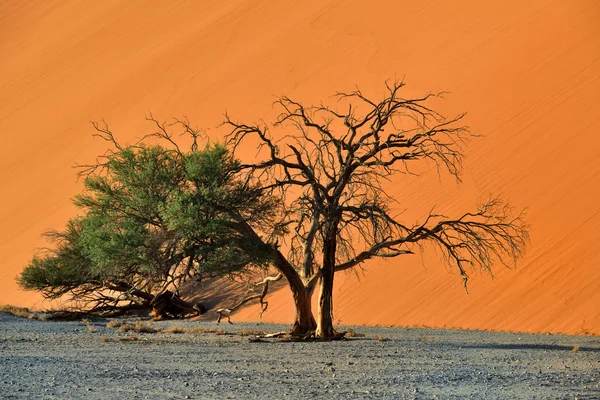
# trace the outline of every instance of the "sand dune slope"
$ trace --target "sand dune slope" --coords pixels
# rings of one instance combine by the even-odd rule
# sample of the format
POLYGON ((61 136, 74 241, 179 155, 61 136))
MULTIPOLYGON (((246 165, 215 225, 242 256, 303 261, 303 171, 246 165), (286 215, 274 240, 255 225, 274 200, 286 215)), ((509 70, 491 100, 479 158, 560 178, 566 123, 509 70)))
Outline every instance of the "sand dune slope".
MULTIPOLYGON (((382 80, 406 75, 408 95, 450 90, 442 109, 449 113, 468 111, 467 122, 474 132, 484 135, 468 146, 463 184, 440 183, 434 171, 421 179, 394 178, 394 194, 402 202, 408 222, 420 218, 433 204, 448 215, 467 210, 481 196, 498 193, 520 208, 527 207, 533 238, 526 258, 513 270, 497 267, 495 280, 474 272, 469 296, 463 293, 458 276, 442 266, 434 253, 367 265, 365 273, 338 276, 335 301, 337 322, 357 324, 390 324, 600 334, 600 24, 600 7, 595 1, 461 2, 460 8, 450 1, 391 1, 349 2, 233 1, 224 2, 30 1, 7 0, 0 3, 0 255, 0 303, 41 304, 39 296, 18 290, 13 279, 30 257, 34 248, 44 244, 38 235, 47 228, 59 228, 75 211, 69 200, 80 188, 71 165, 89 161, 102 150, 102 143, 92 140, 89 121, 105 118, 120 137, 132 140, 150 129, 143 117, 149 111, 162 118, 185 115, 201 127, 216 127, 224 111, 243 120, 255 121, 273 114, 270 106, 276 95, 285 94, 306 102, 325 100, 337 90, 347 90, 357 85, 374 96, 382 94, 382 80)), ((272 296, 266 320, 289 322, 290 296, 284 289, 272 296)), ((257 319, 256 307, 241 310, 238 319, 257 319)), ((223 133, 215 128, 208 133, 215 137, 223 133)))

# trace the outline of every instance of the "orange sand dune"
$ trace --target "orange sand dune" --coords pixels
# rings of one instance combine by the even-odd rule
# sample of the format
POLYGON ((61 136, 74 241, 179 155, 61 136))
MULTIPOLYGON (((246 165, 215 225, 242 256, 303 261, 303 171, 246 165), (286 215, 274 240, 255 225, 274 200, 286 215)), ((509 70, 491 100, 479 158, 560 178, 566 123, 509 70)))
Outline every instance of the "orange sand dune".
MULTIPOLYGON (((344 2, 334 1, 232 1, 222 2, 34 1, 8 0, 0 3, 0 255, 0 303, 43 306, 38 295, 18 291, 13 279, 42 242, 40 233, 49 228, 59 228, 76 212, 69 199, 79 190, 72 164, 89 162, 104 146, 92 137, 89 121, 105 118, 122 138, 133 140, 149 129, 143 117, 149 111, 162 118, 185 115, 201 127, 216 127, 224 111, 243 120, 255 121, 272 114, 271 105, 275 95, 285 94, 306 102, 326 100, 331 93, 358 85, 373 96, 381 95, 383 79, 407 75, 407 94, 451 91, 442 107, 449 113, 468 110, 467 122, 475 133, 486 135, 469 145, 463 185, 440 184, 434 171, 420 179, 394 178, 394 194, 406 209, 407 222, 420 217, 435 203, 446 215, 466 210, 479 197, 498 192, 519 208, 527 207, 533 238, 526 258, 513 270, 497 267, 495 280, 474 272, 469 295, 464 294, 456 271, 448 271, 432 253, 367 264, 365 273, 339 275, 335 300, 337 321, 346 324, 418 325, 541 332, 600 333, 600 61, 600 7, 596 1, 512 1, 498 2, 462 1, 397 1, 344 2)), ((291 319, 290 293, 283 289, 272 296, 265 320, 287 322, 291 319)), ((257 307, 248 307, 238 313, 237 319, 258 319, 257 307)), ((211 136, 223 134, 214 128, 211 136)))

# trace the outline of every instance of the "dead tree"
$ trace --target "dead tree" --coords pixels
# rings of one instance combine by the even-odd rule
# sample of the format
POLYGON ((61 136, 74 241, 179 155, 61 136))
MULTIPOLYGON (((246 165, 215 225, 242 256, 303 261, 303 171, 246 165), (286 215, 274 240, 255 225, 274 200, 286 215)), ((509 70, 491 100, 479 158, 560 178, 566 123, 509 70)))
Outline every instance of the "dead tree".
POLYGON ((476 210, 454 218, 432 212, 424 217, 421 223, 405 223, 394 210, 395 200, 388 195, 383 184, 391 174, 411 173, 410 165, 427 162, 436 166, 440 175, 445 171, 460 181, 464 145, 471 136, 467 127, 461 124, 464 114, 447 119, 430 107, 430 103, 436 94, 415 98, 402 98, 403 81, 386 84, 386 96, 380 101, 372 101, 359 90, 338 94, 339 106, 335 108, 323 105, 307 107, 287 97, 280 98, 277 103, 283 112, 272 126, 245 125, 227 117, 225 124, 232 129, 227 141, 235 151, 242 144, 257 144, 260 152, 255 159, 240 166, 240 171, 252 179, 262 182, 264 191, 285 198, 288 208, 281 222, 293 228, 289 237, 291 250, 286 258, 277 250, 275 265, 288 279, 296 303, 296 319, 293 330, 302 335, 314 328, 310 323, 310 296, 317 282, 320 287, 316 335, 322 338, 336 337, 332 319, 333 306, 332 297, 335 272, 347 270, 375 257, 393 257, 413 253, 425 242, 433 243, 441 249, 447 264, 457 267, 466 289, 469 266, 490 271, 493 264, 514 261, 521 255, 529 237, 521 213, 514 213, 510 206, 495 198, 483 202, 476 210), (298 321, 298 315, 303 315, 303 321, 298 321))

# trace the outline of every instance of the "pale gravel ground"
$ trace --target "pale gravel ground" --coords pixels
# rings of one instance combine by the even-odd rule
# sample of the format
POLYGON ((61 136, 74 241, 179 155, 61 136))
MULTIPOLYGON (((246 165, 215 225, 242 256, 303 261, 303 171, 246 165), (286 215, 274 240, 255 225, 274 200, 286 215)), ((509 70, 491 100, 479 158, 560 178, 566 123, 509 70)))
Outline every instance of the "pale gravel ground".
MULTIPOLYGON (((93 321, 95 332, 89 333, 82 322, 46 322, 20 319, 0 312, 0 398, 5 399, 239 399, 315 398, 430 399, 472 398, 477 399, 560 399, 565 398, 600 399, 600 337, 501 333, 421 329, 359 327, 353 328, 367 337, 327 343, 250 343, 248 339, 237 334, 240 330, 281 331, 288 326, 261 324, 220 325, 224 330, 235 335, 195 334, 139 334, 139 341, 121 341, 117 339, 126 335, 106 327, 106 320, 93 321), (572 353, 573 346, 579 346, 579 351, 572 353)), ((217 327, 214 323, 175 322, 185 326, 217 327)), ((175 323, 170 320, 152 324, 163 328, 175 323)))

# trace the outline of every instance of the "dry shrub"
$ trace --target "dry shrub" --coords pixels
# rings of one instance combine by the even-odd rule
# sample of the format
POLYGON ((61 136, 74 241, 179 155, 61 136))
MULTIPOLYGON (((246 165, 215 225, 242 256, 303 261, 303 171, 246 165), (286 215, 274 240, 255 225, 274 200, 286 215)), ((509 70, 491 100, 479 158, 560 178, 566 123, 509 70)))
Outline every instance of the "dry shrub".
POLYGON ((91 321, 88 319, 82 319, 82 321, 81 322, 85 324, 89 333, 93 333, 97 331, 96 330, 93 325, 91 321))
POLYGON ((365 334, 358 333, 356 332, 352 329, 348 329, 345 333, 345 337, 365 337, 365 334))
POLYGON ((186 332, 186 330, 178 324, 174 324, 176 325, 171 325, 171 326, 161 331, 161 333, 168 334, 182 334, 186 332))
POLYGON ((133 336, 129 336, 119 337, 118 340, 121 341, 138 341, 139 339, 140 338, 136 335, 131 335, 133 336))
POLYGON ((108 328, 117 328, 124 324, 123 323, 123 322, 119 320, 112 320, 108 322, 106 326, 108 328))
POLYGON ((137 321, 135 325, 135 331, 139 333, 156 333, 157 331, 152 325, 146 322, 141 321, 137 321))
POLYGON ((209 333, 222 334, 224 330, 220 329, 204 328, 200 326, 186 328, 178 324, 174 324, 163 330, 158 330, 159 333, 166 334, 184 334, 182 333, 191 334, 202 334, 209 333))
POLYGON ((0 312, 5 312, 17 317, 33 319, 39 319, 39 316, 35 313, 24 307, 18 307, 10 305, 4 305, 0 306, 0 312))
POLYGON ((118 331, 123 333, 133 331, 135 330, 135 325, 127 323, 125 323, 120 325, 118 331))
POLYGON ((375 339, 375 341, 380 342, 386 342, 390 340, 391 339, 381 336, 376 336, 375 339))
POLYGON ((215 329, 205 328, 198 326, 196 327, 184 328, 185 332, 185 333, 196 334, 213 333, 216 331, 215 329))
POLYGON ((571 351, 573 353, 575 353, 579 351, 580 350, 580 346, 579 345, 575 345, 571 351))
POLYGON ((120 325, 118 331, 124 333, 128 332, 147 333, 154 333, 158 331, 153 327, 149 323, 141 321, 136 321, 135 325, 128 323, 124 323, 120 325))

